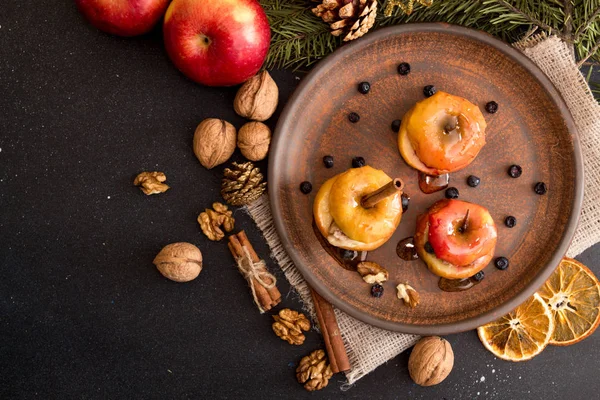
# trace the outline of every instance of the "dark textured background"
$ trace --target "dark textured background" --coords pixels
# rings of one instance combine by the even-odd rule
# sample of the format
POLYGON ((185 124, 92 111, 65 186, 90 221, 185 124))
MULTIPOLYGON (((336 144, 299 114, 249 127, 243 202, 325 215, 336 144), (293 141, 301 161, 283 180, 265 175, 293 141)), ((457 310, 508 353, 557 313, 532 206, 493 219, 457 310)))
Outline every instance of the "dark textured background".
MULTIPOLYGON (((240 127, 243 122, 231 109, 235 88, 205 88, 188 81, 170 64, 162 47, 160 30, 140 38, 124 39, 102 34, 84 22, 70 1, 50 2, 4 0, 0 20, 0 398, 261 398, 308 397, 293 375, 299 358, 322 345, 318 333, 311 331, 304 346, 292 347, 271 333, 271 316, 259 315, 225 245, 206 241, 195 220, 199 212, 219 197, 218 191, 222 168, 207 171, 200 166, 190 147, 194 128, 205 117, 221 117, 240 127), (205 267, 197 281, 179 285, 162 278, 150 262, 163 245, 176 241, 190 241, 204 253, 205 267), (131 184, 135 175, 142 170, 164 170, 173 189, 164 194, 147 197, 131 184)), ((456 354, 455 368, 447 380, 434 388, 419 388, 411 382, 407 372, 408 351, 380 367, 346 392, 340 391, 343 376, 336 376, 325 390, 309 396, 322 398, 483 398, 582 399, 597 398, 600 387, 596 372, 600 369, 600 334, 569 348, 550 347, 531 362, 515 364, 497 360, 481 346, 474 331, 448 337, 456 354)), ((237 228, 245 228, 259 253, 266 256, 269 251, 249 217, 237 212, 237 228)), ((299 80, 289 71, 273 73, 281 91, 281 108, 299 80)), ((600 245, 579 258, 600 275, 600 245)), ((283 305, 298 309, 299 304, 279 272, 283 305)))

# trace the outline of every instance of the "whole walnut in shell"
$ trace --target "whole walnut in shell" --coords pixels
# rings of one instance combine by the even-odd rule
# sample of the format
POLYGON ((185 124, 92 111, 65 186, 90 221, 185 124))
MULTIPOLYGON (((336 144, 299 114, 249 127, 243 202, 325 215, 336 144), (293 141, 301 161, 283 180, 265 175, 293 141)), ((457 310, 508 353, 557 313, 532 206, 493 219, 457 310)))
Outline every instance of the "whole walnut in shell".
POLYGON ((187 282, 196 278, 202 270, 202 254, 200 250, 192 244, 184 242, 178 242, 167 245, 158 253, 153 262, 162 275, 171 280, 178 282, 187 282))
POLYGON ((277 85, 267 71, 263 71, 251 78, 242 85, 238 91, 234 100, 234 108, 237 114, 246 118, 257 121, 265 121, 273 115, 277 107, 279 94, 277 85))
POLYGON ((237 144, 243 156, 252 161, 258 161, 262 160, 267 156, 271 139, 271 131, 268 126, 267 126, 261 122, 248 122, 239 129, 237 140, 237 144))
POLYGON ((439 336, 423 337, 414 347, 409 359, 408 367, 410 375, 414 382, 422 386, 430 386, 438 384, 444 380, 452 370, 454 362, 454 356, 453 351, 449 342, 439 336))
POLYGON ((236 128, 231 124, 223 120, 213 118, 209 118, 201 122, 197 127, 194 134, 193 145, 194 152, 199 161, 205 168, 210 169, 227 161, 232 155, 235 150, 236 142, 236 128))

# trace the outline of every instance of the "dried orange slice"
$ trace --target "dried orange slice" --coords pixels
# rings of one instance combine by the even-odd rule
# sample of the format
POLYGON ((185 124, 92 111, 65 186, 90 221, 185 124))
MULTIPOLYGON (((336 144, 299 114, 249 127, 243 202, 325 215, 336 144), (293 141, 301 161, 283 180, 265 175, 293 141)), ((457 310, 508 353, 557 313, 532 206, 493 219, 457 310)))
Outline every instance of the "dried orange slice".
POLYGON ((564 257, 559 266, 538 292, 545 302, 549 305, 555 321, 555 329, 550 341, 551 345, 567 346, 581 341, 593 333, 600 323, 600 282, 588 268, 576 260, 564 257))
POLYGON ((479 337, 484 346, 496 356, 502 359, 515 362, 529 360, 541 352, 548 344, 554 330, 554 319, 550 309, 546 302, 536 293, 524 303, 508 314, 495 321, 481 327, 477 329, 479 337))

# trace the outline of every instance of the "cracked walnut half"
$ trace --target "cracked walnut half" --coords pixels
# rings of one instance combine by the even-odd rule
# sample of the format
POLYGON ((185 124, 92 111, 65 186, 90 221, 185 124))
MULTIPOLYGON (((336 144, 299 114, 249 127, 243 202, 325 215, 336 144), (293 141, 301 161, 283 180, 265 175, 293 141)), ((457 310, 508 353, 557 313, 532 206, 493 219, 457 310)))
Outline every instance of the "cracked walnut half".
POLYGON ((309 321, 304 314, 285 308, 279 311, 279 314, 273 316, 275 321, 271 327, 277 336, 291 344, 300 345, 304 342, 305 337, 302 331, 309 331, 311 326, 309 321))
POLYGON ((212 205, 213 209, 208 208, 198 216, 198 221, 204 234, 212 241, 220 241, 225 235, 223 231, 227 232, 231 232, 234 228, 235 219, 232 216, 232 212, 227 206, 217 202, 212 205))
POLYGON ((147 195, 157 194, 165 192, 170 188, 167 184, 163 183, 167 179, 165 174, 162 172, 155 171, 153 172, 143 172, 137 175, 133 182, 135 186, 140 186, 140 189, 147 195))

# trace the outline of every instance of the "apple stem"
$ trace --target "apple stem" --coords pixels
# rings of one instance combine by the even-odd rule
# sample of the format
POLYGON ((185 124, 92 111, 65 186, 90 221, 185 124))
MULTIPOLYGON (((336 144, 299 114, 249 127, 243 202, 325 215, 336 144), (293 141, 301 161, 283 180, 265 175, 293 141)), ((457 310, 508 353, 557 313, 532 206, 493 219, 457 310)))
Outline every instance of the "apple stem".
POLYGON ((371 208, 384 199, 388 197, 402 192, 404 185, 403 181, 399 178, 392 179, 392 181, 373 192, 362 197, 361 202, 362 207, 367 208, 371 208))
POLYGON ((460 233, 464 233, 467 230, 468 226, 468 221, 470 210, 468 208, 462 224, 459 230, 460 233))

